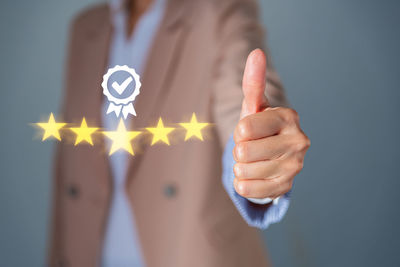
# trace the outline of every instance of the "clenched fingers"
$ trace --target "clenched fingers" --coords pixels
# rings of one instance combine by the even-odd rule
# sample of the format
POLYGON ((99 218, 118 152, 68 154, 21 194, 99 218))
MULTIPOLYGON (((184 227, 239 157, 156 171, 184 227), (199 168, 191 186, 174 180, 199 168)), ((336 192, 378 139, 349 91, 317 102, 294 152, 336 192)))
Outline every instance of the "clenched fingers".
POLYGON ((286 193, 291 190, 292 184, 293 179, 286 177, 278 177, 280 178, 265 180, 247 180, 239 179, 235 178, 234 183, 235 190, 242 196, 246 198, 275 198, 282 195, 286 193))

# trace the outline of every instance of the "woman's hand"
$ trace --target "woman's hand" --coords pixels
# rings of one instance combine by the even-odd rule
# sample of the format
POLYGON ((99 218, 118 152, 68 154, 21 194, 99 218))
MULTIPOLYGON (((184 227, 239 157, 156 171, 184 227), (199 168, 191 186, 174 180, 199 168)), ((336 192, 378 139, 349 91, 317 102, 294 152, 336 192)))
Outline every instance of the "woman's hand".
POLYGON ((242 196, 248 198, 276 198, 291 190, 295 175, 299 173, 303 167, 305 154, 310 145, 310 141, 300 128, 298 113, 292 109, 280 107, 270 108, 264 92, 265 86, 266 59, 264 54, 259 48, 250 53, 247 60, 242 85, 244 96, 242 107, 241 118, 236 127, 234 134, 235 147, 233 152, 236 163, 234 167, 235 178, 234 183, 235 190, 242 196))

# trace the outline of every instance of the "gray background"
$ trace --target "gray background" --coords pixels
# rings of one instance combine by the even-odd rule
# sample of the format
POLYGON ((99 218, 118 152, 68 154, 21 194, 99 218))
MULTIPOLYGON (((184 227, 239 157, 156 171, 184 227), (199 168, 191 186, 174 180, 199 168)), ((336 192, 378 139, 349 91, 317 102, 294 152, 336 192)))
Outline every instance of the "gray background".
MULTIPOLYGON (((400 92, 399 55, 400 41, 398 28, 400 24, 399 1, 345 0, 340 1, 328 0, 269 0, 262 3, 263 22, 268 25, 269 43, 274 61, 286 88, 290 100, 302 117, 302 125, 312 142, 303 172, 297 177, 291 207, 282 223, 272 226, 264 233, 272 259, 276 266, 395 266, 400 264, 399 239, 400 216, 397 204, 399 200, 399 131, 400 92)), ((52 111, 56 112, 60 101, 68 24, 74 13, 95 0, 43 1, 2 1, 0 16, 1 48, 0 52, 1 84, 0 113, 1 120, 0 157, 0 266, 44 266, 49 211, 50 185, 49 172, 52 148, 52 142, 40 143, 35 131, 28 123, 44 119, 52 111)))

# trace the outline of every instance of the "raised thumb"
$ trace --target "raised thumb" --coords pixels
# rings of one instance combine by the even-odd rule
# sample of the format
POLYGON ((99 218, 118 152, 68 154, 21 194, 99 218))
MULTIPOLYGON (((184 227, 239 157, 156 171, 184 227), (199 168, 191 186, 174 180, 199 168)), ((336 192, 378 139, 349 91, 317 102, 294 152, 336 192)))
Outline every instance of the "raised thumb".
POLYGON ((254 49, 249 55, 247 59, 243 77, 242 86, 244 97, 243 101, 242 106, 241 118, 258 112, 263 110, 269 106, 268 101, 264 93, 266 81, 265 82, 266 72, 266 59, 265 55, 261 49, 254 49))

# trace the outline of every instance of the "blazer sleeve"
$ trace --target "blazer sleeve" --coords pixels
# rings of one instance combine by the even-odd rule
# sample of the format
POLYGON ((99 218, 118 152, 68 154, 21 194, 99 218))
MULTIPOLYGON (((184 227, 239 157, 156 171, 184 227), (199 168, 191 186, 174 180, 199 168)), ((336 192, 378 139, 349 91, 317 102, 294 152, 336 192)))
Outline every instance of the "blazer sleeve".
POLYGON ((222 7, 218 7, 218 23, 216 35, 218 50, 214 68, 212 84, 213 88, 212 95, 213 100, 212 111, 222 146, 224 147, 239 119, 243 97, 242 89, 241 85, 245 63, 248 55, 251 51, 257 48, 263 49, 267 56, 266 86, 265 91, 269 101, 272 106, 287 106, 286 98, 280 80, 271 63, 269 52, 265 44, 265 36, 263 28, 260 23, 258 13, 258 6, 256 2, 252 0, 239 0, 235 1, 223 1, 222 7))
MULTIPOLYGON (((63 217, 62 219, 63 210, 62 197, 64 192, 63 188, 62 165, 63 160, 62 156, 64 143, 57 142, 54 151, 52 175, 52 189, 50 223, 50 227, 47 250, 47 266, 60 266, 64 264, 63 259, 63 240, 62 231, 63 217)), ((66 84, 65 88, 68 88, 69 77, 72 67, 71 60, 71 56, 77 49, 77 31, 80 26, 80 22, 85 15, 85 11, 74 17, 69 27, 69 31, 65 70, 66 68, 65 79, 66 84)), ((69 96, 67 90, 63 90, 63 101, 62 101, 59 113, 65 118, 66 104, 69 96)))
POLYGON ((280 197, 278 201, 263 205, 256 204, 237 194, 233 186, 233 166, 235 162, 232 155, 234 144, 232 137, 233 131, 239 119, 243 97, 241 85, 245 63, 248 55, 253 49, 260 48, 264 50, 267 56, 266 88, 265 92, 269 101, 272 106, 284 106, 288 105, 281 82, 272 65, 270 55, 265 43, 265 33, 259 21, 257 2, 248 0, 240 0, 236 1, 224 1, 224 6, 220 9, 218 31, 218 52, 213 79, 213 113, 221 143, 225 151, 223 158, 223 185, 229 196, 239 212, 248 224, 258 228, 265 229, 272 223, 280 221, 288 209, 290 193, 280 197))

